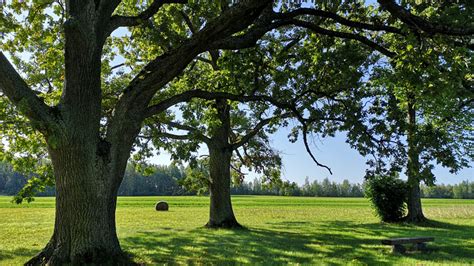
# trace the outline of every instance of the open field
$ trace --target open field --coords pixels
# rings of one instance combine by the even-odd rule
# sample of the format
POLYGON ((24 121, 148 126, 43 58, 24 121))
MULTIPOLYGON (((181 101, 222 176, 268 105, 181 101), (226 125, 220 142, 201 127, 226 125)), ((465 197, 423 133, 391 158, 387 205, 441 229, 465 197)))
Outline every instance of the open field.
MULTIPOLYGON (((123 249, 132 254, 136 261, 151 264, 239 264, 243 263, 260 264, 368 264, 372 265, 391 264, 474 264, 474 200, 447 200, 427 199, 423 201, 426 215, 435 221, 425 227, 416 226, 385 224, 379 222, 366 199, 247 196, 234 196, 233 201, 237 219, 248 229, 235 231, 219 230, 209 230, 202 227, 208 220, 208 197, 120 197, 117 213, 118 233, 123 249), (380 239, 392 237, 416 236, 434 236, 436 241, 428 245, 433 249, 426 254, 412 253, 404 256, 391 254, 390 247, 381 245, 380 239), (170 212, 154 212, 154 204, 158 199, 169 201, 170 212)), ((11 197, 0 197, 0 265, 20 265, 40 250, 46 243, 51 235, 54 221, 54 198, 37 198, 35 202, 18 206, 10 203, 11 197)))

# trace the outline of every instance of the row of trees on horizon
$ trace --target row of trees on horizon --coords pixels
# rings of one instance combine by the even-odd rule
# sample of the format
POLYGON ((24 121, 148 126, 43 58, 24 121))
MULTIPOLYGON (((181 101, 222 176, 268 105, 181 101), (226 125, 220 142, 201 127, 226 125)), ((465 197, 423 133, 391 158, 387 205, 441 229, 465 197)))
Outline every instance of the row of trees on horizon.
MULTIPOLYGON (((190 180, 189 175, 190 168, 179 167, 174 165, 158 165, 150 168, 150 173, 145 174, 135 170, 132 166, 128 168, 122 184, 119 189, 119 196, 172 196, 195 195, 207 195, 208 191, 206 186, 200 187, 190 180)), ((231 194, 236 195, 268 195, 291 196, 328 197, 364 197, 365 183, 352 183, 346 179, 339 183, 332 181, 327 177, 321 181, 315 180, 311 181, 307 176, 304 183, 300 185, 292 181, 267 182, 263 179, 255 178, 251 181, 234 182, 231 188, 231 194)), ((449 185, 441 184, 434 186, 421 185, 422 197, 429 198, 443 198, 474 199, 474 183, 467 180, 454 185, 449 185)), ((28 177, 13 171, 12 168, 5 164, 0 164, 0 195, 14 195, 19 192, 28 181, 28 177)), ((54 187, 47 187, 44 192, 40 192, 38 196, 54 196, 55 192, 54 187)))

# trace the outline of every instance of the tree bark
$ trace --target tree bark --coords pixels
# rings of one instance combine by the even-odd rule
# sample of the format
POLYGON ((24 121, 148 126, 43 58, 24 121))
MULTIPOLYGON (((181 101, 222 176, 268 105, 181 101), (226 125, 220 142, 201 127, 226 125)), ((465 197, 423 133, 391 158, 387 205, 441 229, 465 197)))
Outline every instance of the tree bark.
POLYGON ((116 232, 115 218, 116 200, 119 185, 123 177, 133 138, 124 131, 112 135, 116 136, 126 135, 131 141, 126 142, 122 139, 104 139, 101 135, 101 57, 104 37, 101 33, 101 26, 97 19, 96 8, 96 1, 71 2, 67 5, 71 16, 65 24, 65 75, 66 79, 61 100, 55 111, 58 123, 54 130, 46 132, 45 136, 54 171, 56 188, 56 206, 54 234, 42 252, 26 263, 28 265, 56 265, 71 264, 75 265, 92 264, 124 264, 129 262, 120 247, 116 232), (126 148, 120 151, 121 156, 115 156, 114 151, 123 144, 126 148))
POLYGON ((210 214, 209 221, 206 226, 212 228, 237 228, 242 226, 237 221, 234 214, 231 201, 230 188, 230 166, 232 151, 226 149, 222 147, 209 148, 210 156, 209 166, 210 174, 210 183, 209 187, 210 193, 210 214))
POLYGON ((422 210, 421 197, 419 182, 420 181, 418 181, 413 184, 409 184, 408 204, 407 205, 408 209, 408 213, 405 219, 406 222, 415 223, 426 221, 426 219, 424 215, 422 210))
POLYGON ((422 210, 420 187, 420 174, 419 151, 417 147, 416 134, 416 117, 415 100, 413 96, 409 96, 408 107, 408 132, 407 136, 408 148, 407 178, 408 188, 409 188, 408 195, 408 200, 407 204, 408 212, 407 216, 405 217, 405 221, 412 223, 422 222, 426 220, 422 210))
POLYGON ((230 191, 231 179, 230 165, 233 151, 229 143, 230 129, 230 108, 226 100, 220 99, 216 101, 217 112, 220 121, 220 125, 214 129, 211 139, 208 144, 209 152, 209 160, 210 182, 209 186, 210 194, 210 213, 209 222, 205 225, 210 228, 240 228, 241 226, 236 219, 232 207, 230 191))
MULTIPOLYGON (((110 176, 110 165, 109 156, 105 153, 96 155, 91 158, 89 152, 82 147, 74 145, 69 145, 49 150, 54 167, 54 173, 56 177, 56 208, 54 232, 52 237, 43 251, 26 263, 26 265, 56 265, 71 264, 75 265, 90 264, 117 264, 130 263, 127 257, 122 253, 116 233, 115 215, 117 191, 116 180, 110 176)), ((99 145, 105 145, 99 141, 98 149, 103 149, 99 145)))

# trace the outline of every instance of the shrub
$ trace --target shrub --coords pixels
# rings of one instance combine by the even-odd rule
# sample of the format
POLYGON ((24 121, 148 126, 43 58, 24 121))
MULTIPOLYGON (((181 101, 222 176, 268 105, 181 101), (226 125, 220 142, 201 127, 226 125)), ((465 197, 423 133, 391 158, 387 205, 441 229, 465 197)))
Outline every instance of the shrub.
POLYGON ((367 197, 369 198, 379 217, 385 222, 396 222, 402 220, 405 214, 408 188, 406 182, 395 176, 373 176, 367 180, 365 192, 367 197))

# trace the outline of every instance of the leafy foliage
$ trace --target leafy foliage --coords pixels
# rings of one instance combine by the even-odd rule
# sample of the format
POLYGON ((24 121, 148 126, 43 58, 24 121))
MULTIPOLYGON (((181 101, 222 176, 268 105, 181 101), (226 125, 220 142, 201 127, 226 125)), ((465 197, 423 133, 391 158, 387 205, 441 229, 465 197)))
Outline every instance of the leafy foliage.
POLYGON ((406 208, 405 204, 407 200, 407 183, 395 176, 383 175, 378 175, 367 180, 365 188, 365 192, 372 204, 377 214, 381 219, 382 221, 389 222, 398 222, 404 217, 406 208))
MULTIPOLYGON (((258 49, 235 49, 231 51, 210 50, 198 55, 171 83, 163 85, 153 96, 150 105, 156 104, 173 96, 194 89, 244 94, 269 95, 295 107, 293 111, 306 116, 298 118, 307 124, 294 127, 289 139, 293 141, 308 133, 330 136, 341 130, 348 133, 348 142, 364 154, 390 158, 393 171, 401 171, 406 147, 403 140, 406 127, 402 120, 408 92, 415 94, 420 112, 419 141, 423 179, 429 183, 434 181, 431 171, 433 160, 454 170, 469 166, 466 155, 472 155, 472 110, 472 102, 464 101, 472 97, 472 51, 465 44, 470 42, 470 36, 438 34, 405 22, 385 7, 354 0, 343 1, 316 1, 307 5, 273 1, 273 13, 280 12, 274 20, 287 16, 293 20, 259 37, 258 49), (361 90, 369 72, 373 72, 368 87, 376 88, 377 92, 361 90), (217 61, 220 68, 215 70, 209 63, 216 52, 220 55, 217 61), (306 13, 305 7, 325 12, 320 15, 306 13), (377 97, 370 110, 363 107, 377 97), (377 28, 362 26, 356 23, 368 23, 377 28), (293 17, 288 14, 299 11, 303 12, 293 17), (460 111, 453 107, 463 105, 460 111), (390 50, 387 54, 381 47, 390 50)), ((227 3, 193 0, 184 5, 171 4, 162 6, 154 15, 107 38, 101 56, 101 137, 105 136, 117 102, 128 85, 148 63, 179 48, 229 7, 227 3)), ((27 83, 48 105, 58 107, 65 84, 64 50, 65 34, 63 26, 68 17, 65 1, 13 1, 0 11, 0 31, 4 34, 0 44, 1 50, 6 52, 27 83)), ((12 162, 15 169, 29 175, 35 172, 39 181, 52 182, 51 167, 47 158, 46 142, 55 147, 55 137, 43 138, 5 97, 0 93, 0 112, 2 148, 0 159, 12 162)), ((156 148, 169 148, 174 150, 175 159, 195 160, 200 141, 176 142, 160 136, 152 127, 182 116, 182 121, 209 133, 216 125, 210 101, 194 100, 177 107, 179 112, 164 112, 146 120, 142 134, 155 139, 153 143, 156 148)), ((443 2, 428 4, 418 1, 401 1, 400 6, 430 22, 468 28, 472 25, 472 1, 443 2)), ((277 120, 249 143, 260 159, 267 155, 256 168, 257 160, 247 158, 234 166, 255 167, 257 171, 270 162, 274 163, 264 176, 276 176, 278 165, 277 152, 270 153, 267 136, 288 121, 277 120)), ((240 105, 233 101, 233 125, 253 125, 261 113, 281 115, 282 111, 267 103, 240 105)), ((134 16, 148 9, 153 1, 124 0, 115 10, 114 15, 134 16)), ((138 138, 135 143, 134 161, 140 161, 153 154, 152 141, 138 138)), ((379 158, 369 163, 380 172, 385 160, 379 158)), ((239 36, 252 31, 253 26, 234 35, 239 36)), ((233 128, 242 136, 247 127, 233 128)), ((40 182, 34 182, 29 188, 41 187, 40 182)), ((24 196, 32 195, 33 189, 26 189, 24 196)))

